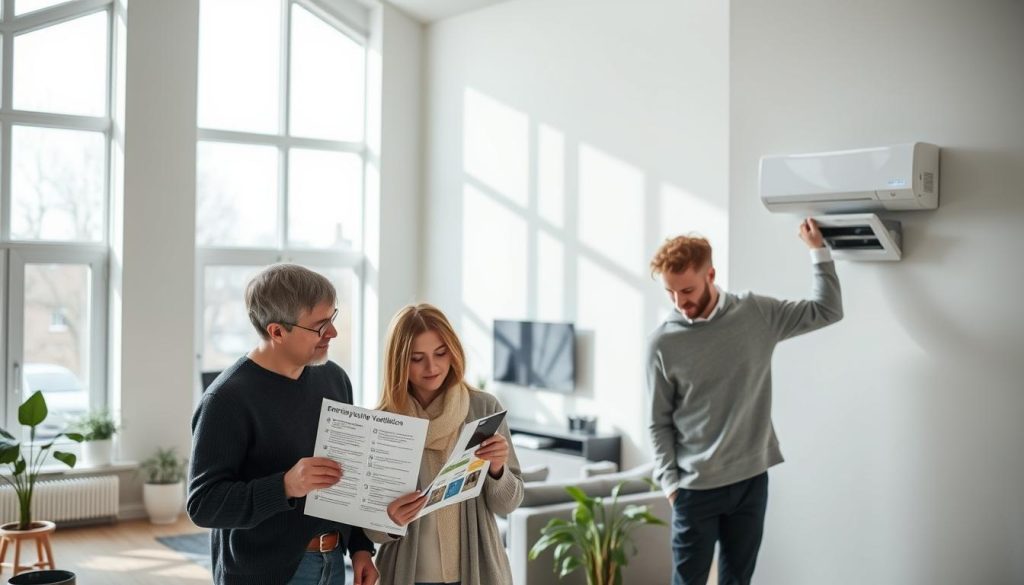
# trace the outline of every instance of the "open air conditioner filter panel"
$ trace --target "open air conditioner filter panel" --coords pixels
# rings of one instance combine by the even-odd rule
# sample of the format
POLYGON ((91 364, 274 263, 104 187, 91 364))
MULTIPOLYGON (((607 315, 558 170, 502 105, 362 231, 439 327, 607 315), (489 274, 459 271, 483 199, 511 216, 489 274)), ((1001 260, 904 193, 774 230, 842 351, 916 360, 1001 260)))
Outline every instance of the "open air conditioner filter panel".
POLYGON ((831 250, 834 258, 849 260, 882 260, 893 261, 901 259, 901 226, 898 221, 884 220, 873 214, 848 214, 846 215, 822 216, 814 218, 820 229, 827 245, 831 250))

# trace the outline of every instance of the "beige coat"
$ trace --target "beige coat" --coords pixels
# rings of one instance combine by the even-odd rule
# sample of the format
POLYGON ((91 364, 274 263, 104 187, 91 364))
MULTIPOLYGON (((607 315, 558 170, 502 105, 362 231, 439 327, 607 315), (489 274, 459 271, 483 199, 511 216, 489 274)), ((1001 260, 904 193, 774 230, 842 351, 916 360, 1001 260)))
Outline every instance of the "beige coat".
MULTIPOLYGON (((460 512, 461 570, 461 585, 512 585, 511 569, 493 514, 507 515, 518 507, 523 497, 523 484, 520 474, 520 466, 510 439, 507 423, 503 422, 499 431, 509 442, 509 455, 503 475, 498 479, 487 477, 480 495, 476 498, 459 503, 460 512)), ((384 533, 370 530, 364 530, 370 538, 381 545, 375 558, 380 575, 380 585, 414 585, 420 521, 412 521, 405 536, 396 539, 384 533)), ((470 402, 466 423, 503 410, 498 400, 490 394, 470 389, 470 402)), ((420 487, 431 480, 421 465, 419 481, 420 487)))

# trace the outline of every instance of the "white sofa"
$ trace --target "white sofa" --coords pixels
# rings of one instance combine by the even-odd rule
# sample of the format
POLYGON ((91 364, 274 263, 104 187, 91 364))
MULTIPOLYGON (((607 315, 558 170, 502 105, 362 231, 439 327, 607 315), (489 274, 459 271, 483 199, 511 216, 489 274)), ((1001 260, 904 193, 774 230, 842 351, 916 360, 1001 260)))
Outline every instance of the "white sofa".
MULTIPOLYGON (((529 561, 528 552, 541 535, 541 529, 553 518, 569 519, 577 504, 564 489, 574 484, 590 496, 609 496, 612 489, 619 481, 624 481, 618 502, 619 510, 630 504, 649 505, 651 513, 668 523, 671 523, 671 507, 661 491, 651 491, 651 486, 643 479, 651 476, 651 466, 643 466, 633 470, 568 481, 526 483, 523 504, 507 518, 506 542, 515 585, 584 585, 586 581, 583 569, 578 569, 560 582, 553 569, 553 549, 549 549, 533 561, 529 561)), ((640 526, 632 534, 634 544, 638 550, 623 571, 624 584, 652 585, 670 582, 672 567, 669 526, 640 526)))

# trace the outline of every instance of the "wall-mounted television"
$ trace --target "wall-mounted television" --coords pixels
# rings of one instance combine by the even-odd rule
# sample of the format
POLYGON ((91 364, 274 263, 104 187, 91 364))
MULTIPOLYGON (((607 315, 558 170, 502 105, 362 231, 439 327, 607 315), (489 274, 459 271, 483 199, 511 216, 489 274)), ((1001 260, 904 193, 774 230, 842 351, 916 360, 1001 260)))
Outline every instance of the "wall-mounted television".
POLYGON ((574 391, 576 374, 575 361, 575 333, 573 324, 530 321, 495 320, 493 331, 493 377, 494 381, 567 393, 574 391))

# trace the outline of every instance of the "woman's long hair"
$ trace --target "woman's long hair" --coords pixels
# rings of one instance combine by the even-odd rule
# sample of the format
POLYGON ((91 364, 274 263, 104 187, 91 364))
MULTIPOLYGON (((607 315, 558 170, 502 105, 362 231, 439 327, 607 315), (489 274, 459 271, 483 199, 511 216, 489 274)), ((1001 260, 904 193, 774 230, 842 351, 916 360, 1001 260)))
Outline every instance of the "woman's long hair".
POLYGON ((406 411, 410 394, 409 371, 413 341, 416 336, 427 331, 436 331, 452 356, 450 369, 441 387, 442 391, 463 381, 465 369, 465 354, 461 343, 447 318, 438 308, 426 303, 421 303, 416 305, 408 305, 396 313, 390 324, 385 347, 384 368, 384 375, 380 400, 376 408, 384 411, 400 413, 406 411))

